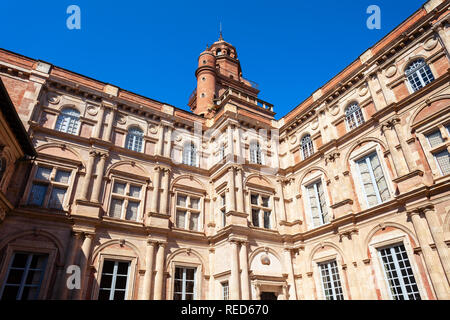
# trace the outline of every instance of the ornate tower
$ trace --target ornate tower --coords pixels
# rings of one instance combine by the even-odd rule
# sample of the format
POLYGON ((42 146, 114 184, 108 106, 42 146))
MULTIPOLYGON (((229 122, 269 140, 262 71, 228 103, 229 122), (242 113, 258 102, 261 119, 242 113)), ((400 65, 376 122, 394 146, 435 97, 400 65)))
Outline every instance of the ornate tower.
POLYGON ((192 95, 188 103, 191 109, 195 114, 202 115, 206 118, 211 118, 214 114, 217 99, 229 88, 234 88, 247 93, 247 94, 256 98, 259 92, 250 82, 242 78, 242 71, 235 47, 223 40, 221 34, 219 40, 217 41, 200 54, 198 62, 198 67, 196 71, 197 84, 197 88, 192 95))

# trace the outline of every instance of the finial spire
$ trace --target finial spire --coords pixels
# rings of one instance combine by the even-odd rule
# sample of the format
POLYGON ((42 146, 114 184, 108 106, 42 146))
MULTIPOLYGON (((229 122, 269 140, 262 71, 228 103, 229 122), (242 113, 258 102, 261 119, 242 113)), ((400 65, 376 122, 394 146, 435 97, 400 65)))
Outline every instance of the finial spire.
POLYGON ((223 40, 222 31, 222 24, 220 21, 220 30, 219 37, 219 41, 223 40))

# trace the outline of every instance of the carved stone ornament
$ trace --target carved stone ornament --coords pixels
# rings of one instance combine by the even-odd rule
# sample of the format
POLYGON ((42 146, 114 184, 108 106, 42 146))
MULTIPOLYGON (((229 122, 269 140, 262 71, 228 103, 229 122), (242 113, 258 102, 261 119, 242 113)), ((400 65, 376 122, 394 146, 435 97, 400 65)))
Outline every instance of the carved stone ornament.
POLYGON ((336 116, 339 112, 339 106, 336 104, 334 105, 329 108, 329 113, 330 111, 331 115, 336 116))
POLYGON ((438 42, 436 38, 434 37, 432 37, 425 41, 423 46, 425 50, 429 51, 433 50, 436 46, 438 42))
POLYGON ((365 96, 368 92, 368 88, 367 85, 365 85, 361 86, 358 90, 358 93, 360 97, 361 97, 365 96))
POLYGON ((150 133, 152 134, 156 134, 158 130, 155 125, 150 125, 149 130, 150 133))
POLYGON ((388 67, 385 72, 386 77, 391 78, 397 73, 397 67, 394 65, 392 65, 388 67))
POLYGON ((312 130, 316 130, 319 126, 319 123, 318 118, 316 118, 312 120, 311 124, 311 128, 312 130))
POLYGON ((87 108, 87 113, 92 116, 93 116, 97 115, 98 111, 98 108, 92 105, 89 105, 87 108))
POLYGON ((181 135, 177 135, 175 139, 176 142, 181 142, 182 140, 182 136, 181 135))
POLYGON ((264 265, 270 265, 271 262, 269 256, 266 254, 262 254, 260 260, 261 258, 261 263, 264 265))
POLYGON ((293 135, 294 136, 291 136, 289 140, 292 145, 294 145, 297 141, 297 136, 293 135))
POLYGON ((127 116, 123 114, 117 114, 117 118, 116 116, 117 122, 118 124, 125 125, 127 121, 127 116))
POLYGON ((48 94, 47 92, 47 99, 50 104, 58 104, 60 101, 60 96, 53 92, 49 92, 48 94))

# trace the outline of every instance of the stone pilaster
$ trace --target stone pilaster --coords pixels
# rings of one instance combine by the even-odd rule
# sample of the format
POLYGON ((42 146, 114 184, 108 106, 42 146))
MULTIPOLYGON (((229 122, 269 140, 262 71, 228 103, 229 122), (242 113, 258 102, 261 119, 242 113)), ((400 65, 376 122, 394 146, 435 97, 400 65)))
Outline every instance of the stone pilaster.
POLYGON ((162 300, 163 296, 164 273, 165 255, 165 248, 167 244, 166 242, 158 242, 158 247, 156 259, 156 272, 155 279, 154 296, 154 300, 162 300))
POLYGON ((100 202, 100 196, 102 184, 104 176, 105 164, 108 157, 108 153, 99 153, 99 160, 97 168, 97 176, 95 181, 94 182, 93 190, 91 198, 91 201, 96 202, 100 202))
POLYGON ((435 292, 437 299, 441 300, 445 300, 450 299, 450 290, 449 285, 447 281, 442 281, 446 278, 445 273, 440 263, 436 263, 435 259, 433 259, 434 253, 427 240, 428 228, 423 218, 424 212, 423 208, 419 208, 408 211, 408 216, 412 221, 419 244, 423 253, 423 256, 426 268, 430 277, 431 282, 435 292))
POLYGON ((242 241, 241 244, 240 257, 241 277, 242 299, 243 300, 250 300, 250 287, 249 276, 248 257, 248 253, 247 249, 248 243, 247 241, 242 241))
POLYGON ((233 300, 239 300, 240 298, 240 292, 239 269, 239 263, 238 244, 239 244, 238 240, 233 239, 229 239, 229 240, 231 247, 231 258, 230 262, 231 264, 230 289, 230 299, 233 300))
POLYGON ((157 244, 156 242, 149 239, 150 240, 147 240, 146 252, 145 261, 145 273, 143 281, 143 289, 142 293, 141 300, 150 300, 151 298, 151 289, 153 277, 153 268, 154 254, 155 248, 157 244))

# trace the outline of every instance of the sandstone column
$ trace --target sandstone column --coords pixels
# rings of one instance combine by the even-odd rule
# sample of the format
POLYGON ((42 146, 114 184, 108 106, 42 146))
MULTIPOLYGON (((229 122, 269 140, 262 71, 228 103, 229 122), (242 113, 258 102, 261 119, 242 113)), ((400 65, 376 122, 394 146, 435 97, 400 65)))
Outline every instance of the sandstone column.
POLYGON ((97 154, 95 151, 90 151, 89 156, 88 162, 86 166, 86 172, 81 192, 81 200, 87 200, 88 190, 89 190, 89 186, 92 176, 93 167, 95 159, 95 158, 97 154))
POLYGON ((424 215, 426 220, 433 239, 436 246, 436 249, 447 278, 447 283, 450 283, 450 259, 449 250, 447 246, 444 241, 445 241, 442 227, 438 219, 437 213, 433 207, 424 208, 424 215))
POLYGON ((100 202, 100 196, 101 188, 103 180, 105 165, 106 159, 109 155, 106 153, 102 153, 101 155, 100 153, 100 157, 97 168, 97 177, 95 181, 94 182, 93 190, 91 198, 91 201, 96 202, 100 202))
POLYGON ((446 28, 445 22, 442 23, 436 27, 436 30, 448 54, 449 53, 450 55, 450 38, 447 36, 446 31, 447 26, 446 28))
POLYGON ((69 290, 67 286, 67 281, 68 277, 67 270, 68 266, 75 265, 75 260, 80 249, 81 240, 82 234, 79 232, 73 232, 70 239, 71 245, 70 252, 67 253, 65 264, 64 275, 60 281, 59 286, 60 289, 58 291, 61 293, 55 298, 59 299, 64 300, 71 296, 71 293, 69 296, 69 290))
POLYGON ((110 108, 110 116, 108 120, 108 125, 105 137, 105 140, 110 141, 112 141, 112 132, 114 124, 115 113, 115 108, 110 108))
POLYGON ((233 129, 231 124, 229 124, 227 128, 228 140, 228 151, 229 149, 228 159, 230 159, 230 161, 234 161, 234 153, 233 136, 233 129))
POLYGON ((170 158, 171 156, 172 138, 173 127, 172 126, 168 126, 167 129, 168 129, 167 140, 167 146, 164 151, 165 156, 170 158))
POLYGON ((158 139, 156 149, 156 154, 162 156, 163 154, 164 136, 164 125, 161 124, 159 128, 158 135, 158 139))
POLYGON ((89 274, 88 268, 91 249, 92 241, 94 235, 92 234, 85 233, 85 237, 81 248, 81 256, 79 260, 79 264, 81 273, 80 277, 81 281, 81 286, 77 296, 77 300, 84 299, 84 296, 87 289, 89 274))
POLYGON ((214 271, 215 273, 214 262, 215 248, 210 244, 208 259, 209 257, 209 272, 210 276, 209 281, 209 300, 214 300, 216 299, 215 292, 215 284, 214 271))
POLYGON ((94 137, 100 139, 101 137, 101 130, 103 125, 103 121, 105 108, 102 104, 102 106, 100 106, 99 111, 97 117, 97 124, 95 130, 94 137))
MULTIPOLYGON (((385 123, 381 125, 381 129, 382 133, 385 137, 391 156, 394 168, 393 168, 396 174, 396 177, 400 177, 408 173, 407 167, 402 155, 400 155, 396 148, 397 139, 395 135, 392 130, 394 125, 392 121, 390 120, 385 123), (401 163, 402 160, 405 163, 401 163)), ((383 160, 379 158, 380 162, 383 160)))
MULTIPOLYGON (((285 246, 284 250, 285 264, 287 266, 288 280, 289 285, 290 283, 289 294, 289 300, 297 300, 297 293, 295 280, 293 267, 292 256, 292 249, 285 246)), ((287 296, 285 296, 285 299, 287 299, 287 296)))
POLYGON ((237 189, 238 187, 237 197, 236 202, 237 200, 237 211, 241 213, 244 212, 244 197, 243 178, 243 168, 239 167, 236 168, 237 172, 237 178, 236 176, 237 182, 237 189))
POLYGON ((159 245, 156 258, 156 274, 155 279, 154 296, 154 300, 162 300, 163 294, 164 271, 165 255, 165 251, 166 243, 164 242, 159 242, 159 245))
POLYGON ((162 168, 163 177, 162 178, 162 186, 161 205, 161 210, 160 210, 162 214, 168 214, 168 206, 169 198, 168 198, 170 186, 170 169, 166 168, 162 168))
POLYGON ((228 175, 229 173, 228 180, 228 191, 229 195, 227 198, 227 211, 236 211, 236 209, 235 202, 236 204, 235 195, 235 177, 234 169, 235 169, 232 165, 228 170, 228 175))
POLYGON ((150 212, 154 213, 158 212, 158 205, 160 189, 160 174, 161 168, 157 166, 154 169, 153 188, 152 199, 151 197, 150 212))
POLYGON ((414 210, 407 213, 412 221, 418 241, 423 253, 423 256, 428 273, 436 294, 437 299, 441 300, 445 300, 450 298, 450 292, 449 287, 447 281, 443 281, 445 278, 445 273, 441 271, 441 264, 436 264, 433 258, 434 253, 428 243, 426 235, 428 231, 427 227, 421 217, 421 210, 414 210))
POLYGON ((395 119, 394 124, 394 130, 400 143, 401 149, 402 149, 402 153, 406 162, 406 164, 408 168, 408 172, 411 172, 416 166, 412 157, 412 153, 407 143, 405 138, 402 133, 402 129, 400 123, 400 119, 395 119))
POLYGON ((153 277, 153 269, 154 251, 156 243, 155 242, 151 240, 147 240, 145 263, 146 268, 145 269, 145 273, 143 281, 143 284, 144 288, 142 294, 141 300, 150 300, 151 298, 151 288, 153 277))
POLYGON ((241 278, 242 296, 242 300, 250 300, 250 289, 249 276, 248 257, 247 248, 248 242, 246 241, 242 241, 241 244, 240 256, 241 278))
POLYGON ((233 300, 239 300, 240 298, 240 290, 239 271, 239 267, 238 263, 239 259, 238 250, 238 241, 234 239, 230 240, 232 253, 231 256, 231 262, 230 260, 231 265, 230 288, 230 299, 233 300))
POLYGON ((279 205, 280 211, 280 219, 281 221, 285 221, 287 220, 286 213, 285 201, 283 189, 283 180, 282 178, 278 176, 276 182, 277 182, 276 186, 277 190, 277 194, 279 198, 280 206, 279 205))

